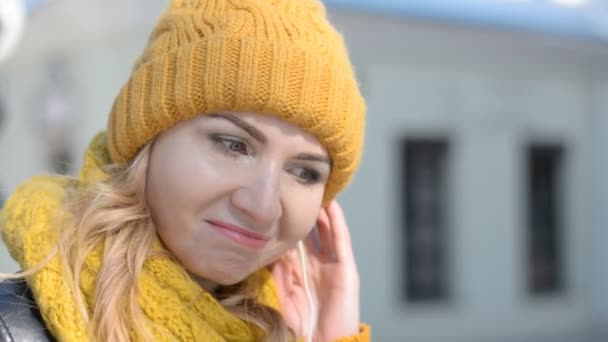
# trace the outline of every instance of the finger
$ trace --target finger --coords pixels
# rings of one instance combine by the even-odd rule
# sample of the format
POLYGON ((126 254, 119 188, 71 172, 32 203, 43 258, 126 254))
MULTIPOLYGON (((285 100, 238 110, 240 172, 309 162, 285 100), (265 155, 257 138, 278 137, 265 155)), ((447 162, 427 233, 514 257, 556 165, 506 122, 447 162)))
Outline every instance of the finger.
POLYGON ((321 256, 328 261, 333 260, 336 258, 333 238, 332 233, 332 226, 325 207, 320 213, 317 226, 319 231, 319 235, 322 247, 322 251, 321 256))
POLYGON ((311 255, 319 257, 321 255, 322 249, 321 239, 319 234, 319 230, 317 226, 315 226, 304 240, 305 245, 307 253, 311 255))
POLYGON ((317 223, 319 225, 329 226, 330 224, 329 217, 328 217, 326 208, 321 208, 321 209, 318 216, 317 223))
POLYGON ((286 324, 300 336, 304 333, 303 321, 305 316, 303 312, 303 308, 297 303, 303 303, 303 299, 300 296, 301 291, 298 291, 298 287, 294 286, 292 267, 285 259, 281 259, 271 266, 271 272, 276 285, 277 290, 279 297, 279 307, 286 324))
POLYGON ((347 223, 342 210, 334 199, 327 207, 326 210, 329 220, 331 228, 331 232, 333 241, 333 245, 338 261, 354 261, 354 255, 353 255, 351 239, 347 223))
POLYGON ((324 208, 322 208, 317 219, 317 223, 305 241, 305 244, 310 255, 317 258, 320 261, 327 262, 332 254, 332 247, 333 243, 331 239, 331 234, 329 224, 329 218, 328 218, 324 208))
POLYGON ((331 254, 333 242, 332 243, 329 220, 324 208, 321 207, 315 227, 311 231, 304 241, 308 252, 308 254, 323 260, 327 259, 331 254))
POLYGON ((290 294, 293 290, 292 286, 293 286, 292 272, 288 263, 286 260, 280 259, 273 264, 271 268, 271 273, 278 289, 282 289, 283 291, 282 293, 286 295, 290 294))
POLYGON ((285 264, 285 268, 287 272, 289 272, 291 284, 295 286, 301 286, 303 283, 303 278, 301 272, 301 268, 298 255, 295 248, 287 251, 283 257, 281 261, 285 264))

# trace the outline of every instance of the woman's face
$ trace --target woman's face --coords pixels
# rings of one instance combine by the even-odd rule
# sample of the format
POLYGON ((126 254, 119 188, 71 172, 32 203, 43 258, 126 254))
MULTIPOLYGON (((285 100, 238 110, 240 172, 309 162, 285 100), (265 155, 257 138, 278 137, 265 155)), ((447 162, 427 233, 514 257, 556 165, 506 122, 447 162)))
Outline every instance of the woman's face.
POLYGON ((275 117, 252 113, 222 113, 211 115, 200 115, 190 120, 179 123, 159 136, 153 144, 147 175, 147 200, 158 234, 165 245, 191 273, 198 277, 224 285, 237 283, 255 271, 273 262, 308 235, 315 223, 321 207, 325 185, 330 173, 330 162, 327 151, 316 138, 294 125, 275 117))

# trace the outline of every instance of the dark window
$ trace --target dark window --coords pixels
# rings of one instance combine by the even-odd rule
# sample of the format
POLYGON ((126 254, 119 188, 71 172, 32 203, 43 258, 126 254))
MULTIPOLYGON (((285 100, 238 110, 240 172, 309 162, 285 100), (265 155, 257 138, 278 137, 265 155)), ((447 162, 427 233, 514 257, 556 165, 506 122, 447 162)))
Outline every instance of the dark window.
POLYGON ((73 163, 71 149, 69 146, 65 145, 56 147, 50 151, 48 156, 51 170, 55 173, 65 175, 70 173, 73 163))
POLYGON ((547 145, 530 145, 527 152, 528 179, 527 202, 528 214, 527 237, 528 260, 527 267, 527 279, 529 291, 534 294, 544 294, 557 292, 563 289, 563 281, 561 243, 561 235, 562 189, 563 148, 559 146, 547 145))
POLYGON ((404 277, 405 299, 409 301, 434 301, 444 299, 447 295, 446 242, 445 205, 447 177, 447 142, 440 140, 405 139, 402 143, 401 167, 404 174, 401 191, 402 197, 402 218, 405 223, 403 249, 406 270, 404 277))

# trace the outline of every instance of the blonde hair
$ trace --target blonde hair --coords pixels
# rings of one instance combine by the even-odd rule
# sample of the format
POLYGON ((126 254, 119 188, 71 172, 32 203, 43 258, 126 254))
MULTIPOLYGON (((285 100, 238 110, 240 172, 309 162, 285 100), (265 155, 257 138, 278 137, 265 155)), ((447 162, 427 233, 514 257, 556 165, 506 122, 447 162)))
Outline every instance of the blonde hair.
MULTIPOLYGON (((153 340, 152 334, 146 327, 146 318, 137 301, 139 278, 145 261, 152 257, 174 257, 169 253, 151 253, 151 245, 157 234, 145 200, 147 168, 153 141, 142 148, 130 164, 124 165, 109 165, 106 170, 110 176, 103 180, 85 185, 80 185, 69 188, 63 209, 70 218, 67 224, 61 225, 59 243, 42 262, 27 270, 9 275, 0 275, 4 278, 21 278, 33 275, 45 266, 55 255, 59 255, 73 294, 91 339, 98 341, 125 341, 132 337, 145 340, 153 340), (92 314, 90 315, 79 287, 80 276, 88 254, 101 244, 105 245, 92 301, 92 314)), ((234 315, 259 327, 265 334, 267 341, 295 341, 294 334, 277 310, 256 301, 256 292, 260 287, 260 282, 254 279, 229 286, 222 286, 213 293, 219 302, 234 315)))

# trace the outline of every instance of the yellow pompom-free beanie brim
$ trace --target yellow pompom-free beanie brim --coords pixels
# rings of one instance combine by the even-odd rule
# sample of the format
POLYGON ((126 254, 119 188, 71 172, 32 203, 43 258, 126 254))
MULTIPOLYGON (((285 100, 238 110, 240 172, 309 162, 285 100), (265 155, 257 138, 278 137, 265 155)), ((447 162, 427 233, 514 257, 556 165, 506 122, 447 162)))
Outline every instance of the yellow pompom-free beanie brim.
POLYGON ((108 124, 108 147, 112 160, 119 163, 130 161, 143 145, 178 122, 201 114, 228 111, 258 112, 277 116, 298 126, 317 137, 327 149, 332 159, 332 171, 325 191, 324 204, 332 199, 350 180, 360 161, 364 136, 365 104, 360 92, 342 36, 328 22, 324 6, 317 0, 174 0, 160 19, 152 33, 147 47, 135 65, 133 73, 118 95, 111 112, 108 124))

